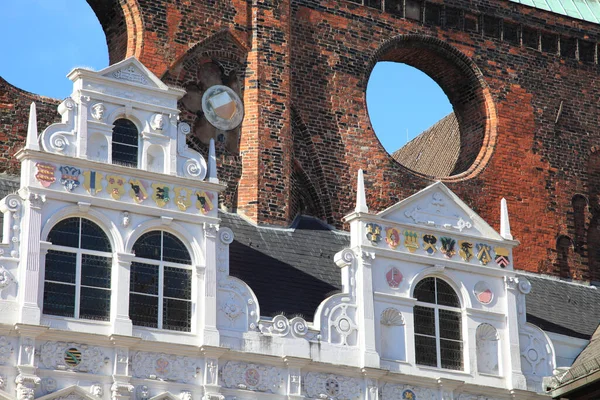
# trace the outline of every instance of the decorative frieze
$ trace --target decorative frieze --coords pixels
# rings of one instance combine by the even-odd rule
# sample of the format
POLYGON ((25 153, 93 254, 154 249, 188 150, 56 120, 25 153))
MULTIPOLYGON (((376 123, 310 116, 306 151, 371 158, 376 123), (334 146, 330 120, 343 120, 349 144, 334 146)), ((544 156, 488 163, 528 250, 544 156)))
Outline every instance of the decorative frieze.
POLYGON ((325 373, 309 372, 304 379, 304 385, 307 397, 319 399, 350 400, 360 399, 362 396, 361 392, 360 380, 354 378, 325 373))
POLYGON ((276 393, 283 384, 283 380, 278 368, 271 366, 233 361, 229 361, 224 366, 221 372, 224 386, 230 388, 236 388, 262 392, 276 393))
POLYGON ((394 384, 387 383, 383 386, 382 393, 382 398, 386 400, 438 400, 438 389, 418 387, 410 385, 394 384))
POLYGON ((44 367, 51 369, 68 370, 98 374, 110 360, 101 348, 77 343, 55 342, 46 342, 41 345, 40 354, 40 360, 44 367))
POLYGON ((132 375, 137 378, 146 379, 154 379, 184 383, 188 383, 194 380, 196 374, 197 362, 193 359, 189 357, 184 357, 162 353, 136 352, 131 358, 132 375))

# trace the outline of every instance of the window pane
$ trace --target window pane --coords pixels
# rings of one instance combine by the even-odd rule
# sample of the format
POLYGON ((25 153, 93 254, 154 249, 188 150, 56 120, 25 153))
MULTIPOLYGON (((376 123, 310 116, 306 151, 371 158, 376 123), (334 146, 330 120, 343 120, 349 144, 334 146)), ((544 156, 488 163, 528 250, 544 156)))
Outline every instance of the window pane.
POLYGON ((82 254, 82 269, 81 284, 83 285, 101 288, 110 288, 112 259, 109 257, 104 257, 82 254))
POLYGON ((441 367, 446 369, 461 370, 463 369, 463 360, 462 343, 448 340, 440 339, 440 345, 441 367))
POLYGON ((184 244, 178 238, 171 234, 167 232, 163 232, 163 260, 165 261, 190 265, 191 261, 190 256, 184 244))
POLYGON ((77 218, 69 218, 61 221, 54 226, 47 237, 47 241, 57 245, 79 248, 79 236, 80 218, 76 217, 77 218))
POLYGON ((448 339, 461 340, 461 314, 457 312, 448 311, 439 309, 440 338, 448 339))
POLYGON ((416 286, 414 292, 414 297, 419 301, 430 303, 435 303, 435 278, 426 278, 419 282, 416 286))
POLYGON ((107 236, 101 228, 90 220, 84 219, 82 217, 81 221, 82 225, 81 230, 81 248, 85 249, 108 252, 112 252, 110 242, 107 236))
POLYGON ((420 21, 421 17, 421 3, 420 1, 412 0, 406 0, 405 3, 405 18, 420 21))
POLYGON ((119 143, 132 145, 137 146, 138 144, 138 131, 136 125, 132 121, 125 119, 119 119, 114 122, 112 137, 113 143, 119 143))
POLYGON ((415 333, 435 336, 435 310, 432 308, 416 306, 414 308, 414 325, 415 333))
POLYGON ((49 250, 46 256, 45 275, 45 280, 69 283, 75 283, 76 277, 76 254, 72 253, 53 250, 49 250))
POLYGON ((164 267, 164 296, 168 297, 191 300, 191 283, 192 271, 179 268, 168 267, 164 267))
POLYGON ((110 308, 110 300, 111 290, 82 287, 80 294, 80 312, 79 317, 82 318, 96 320, 109 320, 110 308))
POLYGON ((436 340, 437 339, 418 335, 415 335, 415 341, 416 363, 422 365, 437 367, 437 359, 436 340))
POLYGON ((132 262, 131 266, 130 281, 130 291, 133 292, 158 295, 159 267, 155 265, 144 264, 135 262, 132 262))
POLYGON ((166 329, 182 331, 191 331, 191 302, 189 301, 169 299, 164 299, 163 316, 163 329, 166 329))
POLYGON ((133 247, 133 253, 138 257, 159 260, 161 259, 161 231, 152 231, 142 235, 136 242, 133 247))
POLYGON ((449 284, 441 279, 437 279, 437 304, 446 306, 455 307, 460 307, 460 303, 458 297, 455 292, 449 284))
POLYGON ((69 285, 46 282, 44 284, 44 296, 43 313, 49 315, 55 315, 69 317, 74 317, 75 301, 75 285, 69 285))
POLYGON ((137 156, 138 151, 137 147, 113 143, 112 148, 112 163, 114 164, 126 166, 137 166, 137 156))
POLYGON ((149 296, 131 293, 130 296, 130 302, 129 315, 133 325, 158 328, 158 297, 149 296))

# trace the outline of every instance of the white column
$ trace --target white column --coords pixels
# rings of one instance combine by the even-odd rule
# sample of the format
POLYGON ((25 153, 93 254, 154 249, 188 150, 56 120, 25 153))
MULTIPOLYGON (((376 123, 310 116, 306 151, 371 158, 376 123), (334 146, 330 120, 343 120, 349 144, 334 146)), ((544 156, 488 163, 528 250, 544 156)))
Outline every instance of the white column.
POLYGON ((111 319, 113 330, 113 334, 119 335, 132 336, 132 322, 129 316, 130 269, 131 263, 136 255, 129 253, 115 253, 113 260, 113 265, 111 279, 111 319))
POLYGON ((216 326, 217 304, 217 282, 216 278, 217 274, 216 239, 218 229, 218 225, 214 224, 204 223, 204 235, 205 265, 203 269, 199 265, 197 268, 197 286, 203 290, 198 290, 197 302, 198 306, 197 316, 198 326, 202 333, 201 338, 201 344, 209 346, 219 346, 220 342, 219 333, 216 326))
POLYGON ((219 372, 219 358, 228 350, 218 347, 204 346, 200 349, 204 357, 204 363, 203 372, 204 370, 203 381, 204 393, 203 400, 224 400, 224 396, 220 392, 220 388, 218 380, 219 372))
POLYGON ((521 361, 521 355, 519 333, 519 319, 522 319, 522 323, 525 323, 525 314, 524 305, 519 304, 519 300, 520 292, 518 286, 518 279, 515 277, 505 277, 507 302, 507 336, 503 341, 503 348, 505 376, 507 377, 507 385, 509 389, 527 389, 526 379, 522 372, 521 361))
POLYGON ((380 360, 379 355, 376 350, 376 345, 373 291, 372 274, 372 263, 375 257, 373 253, 363 252, 358 259, 356 277, 356 303, 358 307, 359 344, 361 351, 361 366, 366 367, 379 368, 380 364, 380 360))
POLYGON ((311 361, 307 359, 298 358, 294 357, 284 357, 284 361, 288 367, 287 382, 287 391, 289 399, 298 400, 304 399, 304 396, 302 396, 302 376, 301 369, 311 361))

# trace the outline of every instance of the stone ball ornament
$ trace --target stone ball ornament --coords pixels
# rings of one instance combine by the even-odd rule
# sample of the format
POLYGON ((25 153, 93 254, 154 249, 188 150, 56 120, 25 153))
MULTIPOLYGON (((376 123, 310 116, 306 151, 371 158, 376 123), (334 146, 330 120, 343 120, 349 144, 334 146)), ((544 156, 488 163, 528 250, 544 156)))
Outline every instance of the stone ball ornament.
POLYGON ((208 122, 216 128, 224 131, 228 131, 237 128, 242 122, 244 115, 244 108, 241 100, 234 90, 224 85, 215 85, 208 88, 204 93, 202 97, 202 110, 208 122))

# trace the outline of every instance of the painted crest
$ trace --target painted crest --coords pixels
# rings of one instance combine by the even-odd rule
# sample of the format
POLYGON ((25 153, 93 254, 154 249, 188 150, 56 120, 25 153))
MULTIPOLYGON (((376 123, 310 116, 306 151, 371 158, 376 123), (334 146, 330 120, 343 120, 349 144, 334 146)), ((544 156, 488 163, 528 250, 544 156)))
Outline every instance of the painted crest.
POLYGON ((237 94, 229 87, 222 85, 215 85, 208 88, 203 95, 202 100, 202 109, 206 118, 209 123, 219 129, 227 131, 236 128, 243 121, 243 105, 241 100, 237 94))
POLYGON ((260 374, 258 370, 254 368, 249 368, 245 371, 244 376, 244 378, 247 385, 253 387, 257 386, 260 382, 260 374))
POLYGON ((70 192, 72 191, 80 185, 79 178, 80 173, 81 175, 81 170, 75 167, 71 166, 61 166, 59 169, 62 175, 60 179, 60 183, 64 185, 65 189, 70 192))
POLYGON ((509 256, 509 249, 500 247, 496 247, 495 250, 495 260, 497 264, 503 268, 506 268, 509 264, 510 263, 509 256))
POLYGON ((395 267, 391 267, 386 274, 386 278, 387 282, 390 287, 395 289, 398 288, 403 279, 403 276, 401 272, 395 267))
POLYGON ((469 262, 472 258, 474 254, 473 253, 473 244, 467 241, 460 241, 458 242, 459 248, 459 254, 464 261, 469 262))
POLYGON ((380 242, 381 238, 382 227, 380 225, 373 223, 367 223, 366 226, 366 232, 367 230, 366 236, 369 241, 374 245, 376 245, 380 242))
POLYGON ((483 265, 487 265, 491 260, 491 246, 486 244, 481 243, 477 243, 479 244, 476 244, 477 254, 477 258, 480 262, 483 265))
POLYGON ((424 234, 423 236, 423 240, 424 244, 423 243, 423 248, 429 255, 433 255, 437 250, 435 246, 437 242, 437 238, 433 235, 428 234, 424 234))
POLYGON ((456 244, 455 240, 449 237, 442 237, 440 238, 441 244, 441 249, 440 249, 442 253, 447 258, 451 258, 456 254, 456 250, 455 248, 456 244))
POLYGON ((420 246, 419 247, 418 237, 418 233, 414 231, 411 231, 407 230, 403 232, 405 238, 404 243, 405 247, 410 251, 408 252, 414 253, 420 246))
POLYGON ((156 360, 155 367, 155 371, 156 371, 158 375, 163 376, 168 374, 169 372, 169 361, 164 358, 161 357, 156 360))
POLYGON ((144 184, 145 183, 138 179, 130 179, 129 183, 131 187, 129 193, 131 197, 137 204, 141 203, 148 198, 148 194, 144 184))
POLYGON ((486 305, 491 303, 493 299, 494 295, 492 291, 487 283, 483 281, 479 281, 474 287, 474 293, 478 301, 483 304, 486 305))
POLYGON ((411 390, 409 389, 407 389, 402 392, 402 400, 416 400, 417 398, 416 394, 411 390))
POLYGON ((191 195, 192 197, 192 190, 180 187, 175 187, 174 189, 175 197, 174 201, 180 211, 186 211, 192 204, 191 195))
POLYGON ((48 187, 56 181, 55 172, 56 168, 54 165, 45 163, 36 163, 37 172, 35 177, 40 183, 44 187, 48 187))
POLYGON ((65 364, 71 367, 75 367, 80 364, 82 360, 82 356, 80 351, 76 348, 70 348, 64 351, 64 358, 65 364))
POLYGON ((123 177, 114 175, 107 175, 106 178, 107 182, 106 191, 113 199, 118 200, 125 194, 125 187, 124 189, 125 180, 123 177))
POLYGON ((400 233, 398 229, 389 227, 387 228, 386 229, 386 242, 392 249, 396 249, 400 242, 400 233))
POLYGON ((213 195, 209 193, 207 193, 203 191, 197 191, 196 194, 196 206, 203 214, 207 214, 209 212, 214 208, 213 199, 213 195))
POLYGON ((98 192, 102 190, 102 184, 103 174, 99 173, 95 171, 85 171, 83 173, 84 179, 83 186, 89 194, 94 195, 98 192))
POLYGON ((153 190, 152 197, 156 204, 160 207, 164 207, 170 200, 170 189, 167 185, 154 183, 151 186, 153 190))

